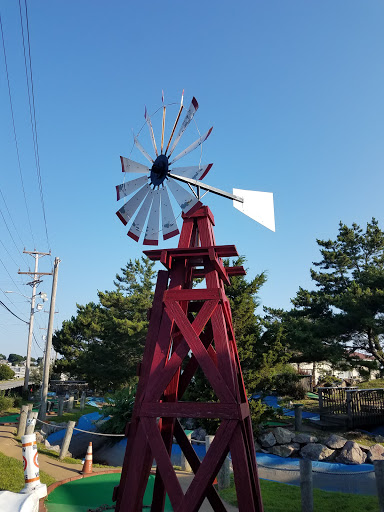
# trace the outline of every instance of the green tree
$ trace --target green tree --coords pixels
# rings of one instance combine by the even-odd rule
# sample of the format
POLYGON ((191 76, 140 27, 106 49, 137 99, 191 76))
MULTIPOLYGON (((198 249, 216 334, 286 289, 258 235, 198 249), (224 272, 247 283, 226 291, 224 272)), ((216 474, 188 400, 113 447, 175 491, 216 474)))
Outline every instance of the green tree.
POLYGON ((12 353, 10 353, 8 358, 8 362, 13 363, 11 364, 16 365, 20 363, 26 359, 27 358, 20 355, 12 353))
POLYGON ((7 360, 6 356, 5 355, 0 353, 0 360, 7 360))
POLYGON ((319 262, 314 263, 316 269, 311 269, 311 276, 316 286, 315 290, 309 291, 301 287, 292 302, 295 309, 281 316, 289 341, 296 351, 296 356, 308 360, 307 353, 312 354, 312 360, 319 360, 325 356, 331 361, 346 358, 356 350, 363 350, 374 356, 382 367, 384 363, 383 338, 384 330, 384 234, 374 218, 367 225, 365 231, 355 223, 350 227, 340 222, 336 240, 317 240, 322 258, 319 262))
POLYGON ((15 375, 15 373, 8 365, 4 364, 0 364, 0 381, 3 380, 8 380, 12 379, 15 375))
POLYGON ((147 257, 130 261, 116 276, 114 283, 116 288, 112 291, 98 292, 99 301, 77 306, 77 315, 64 322, 60 331, 56 332, 53 338, 54 349, 64 357, 58 360, 55 371, 68 373, 79 378, 84 378, 92 385, 102 390, 116 389, 125 385, 133 385, 136 381, 137 366, 141 359, 148 325, 147 312, 152 305, 153 293, 154 264, 147 257))

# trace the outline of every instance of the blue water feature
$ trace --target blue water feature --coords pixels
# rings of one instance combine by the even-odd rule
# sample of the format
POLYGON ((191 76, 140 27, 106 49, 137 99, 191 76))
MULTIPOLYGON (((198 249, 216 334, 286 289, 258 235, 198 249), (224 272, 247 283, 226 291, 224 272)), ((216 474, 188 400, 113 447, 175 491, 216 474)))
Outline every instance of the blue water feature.
MULTIPOLYGON (((94 412, 81 416, 76 427, 80 429, 92 432, 96 430, 96 425, 95 427, 94 422, 98 420, 103 416, 98 412, 94 412)), ((64 437, 65 433, 65 429, 61 429, 54 432, 47 437, 48 442, 52 445, 59 444, 64 437)), ((73 434, 74 436, 82 433, 74 429, 73 434)))
MULTIPOLYGON (((283 408, 279 405, 278 401, 278 397, 275 395, 270 395, 262 397, 262 394, 255 394, 250 398, 258 399, 262 398, 262 402, 271 407, 276 409, 281 408, 283 412, 284 416, 290 417, 294 417, 294 410, 287 408, 283 408)), ((320 420, 320 414, 303 411, 302 413, 302 417, 308 419, 313 419, 320 420)))

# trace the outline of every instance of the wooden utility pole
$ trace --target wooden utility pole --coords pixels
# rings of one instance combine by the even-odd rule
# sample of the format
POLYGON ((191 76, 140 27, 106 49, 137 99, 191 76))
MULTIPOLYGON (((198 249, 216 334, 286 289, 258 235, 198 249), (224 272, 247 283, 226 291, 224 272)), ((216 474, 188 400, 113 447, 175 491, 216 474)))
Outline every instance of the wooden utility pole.
POLYGON ((24 391, 28 390, 30 371, 31 353, 33 330, 34 317, 34 313, 36 293, 36 289, 37 285, 41 283, 40 277, 43 275, 52 275, 52 273, 48 273, 38 272, 38 261, 40 256, 42 257, 51 254, 49 253, 44 253, 36 251, 28 251, 24 250, 23 253, 31 255, 35 258, 35 265, 34 272, 24 272, 18 271, 18 274, 31 275, 33 276, 33 281, 28 284, 32 286, 32 292, 31 305, 29 327, 28 337, 26 365, 24 383, 23 387, 24 391))
POLYGON ((51 298, 49 317, 48 329, 45 352, 44 369, 43 371, 42 396, 41 404, 39 412, 39 419, 43 421, 46 419, 46 406, 48 390, 49 379, 50 361, 50 356, 52 344, 52 338, 54 321, 56 296, 59 264, 61 260, 56 256, 54 263, 53 278, 51 298))

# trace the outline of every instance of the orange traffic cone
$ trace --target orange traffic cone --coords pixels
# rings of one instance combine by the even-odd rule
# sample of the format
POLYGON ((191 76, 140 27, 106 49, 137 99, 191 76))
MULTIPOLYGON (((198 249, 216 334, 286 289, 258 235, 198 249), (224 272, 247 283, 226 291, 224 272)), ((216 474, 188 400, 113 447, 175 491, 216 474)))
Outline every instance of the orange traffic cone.
POLYGON ((88 474, 92 473, 92 462, 93 458, 92 453, 92 442, 90 442, 88 446, 82 471, 82 474, 88 474))

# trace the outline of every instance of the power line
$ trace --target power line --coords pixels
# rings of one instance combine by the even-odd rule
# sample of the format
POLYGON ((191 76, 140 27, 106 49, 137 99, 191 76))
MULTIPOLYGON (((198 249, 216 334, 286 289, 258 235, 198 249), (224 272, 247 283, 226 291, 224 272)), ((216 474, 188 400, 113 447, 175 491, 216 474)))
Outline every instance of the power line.
POLYGON ((18 289, 20 293, 22 293, 20 289, 12 277, 4 263, 0 257, 0 263, 2 264, 8 275, 17 289, 18 289))
MULTIPOLYGON (((1 194, 3 200, 10 219, 17 235, 18 236, 23 247, 25 247, 25 245, 22 240, 14 222, 3 193, 0 186, 0 196, 1 194)), ((20 255, 26 264, 26 260, 25 260, 23 255, 17 246, 17 245, 11 233, 7 223, 1 210, 0 208, 0 212, 2 216, 7 229, 14 244, 20 255)))
POLYGON ((26 197, 24 186, 24 182, 21 168, 20 157, 17 139, 15 124, 11 91, 8 69, 6 53, 4 35, 2 21, 0 14, 0 26, 2 38, 2 42, 4 57, 7 80, 8 89, 13 129, 15 143, 17 156, 18 165, 20 176, 24 200, 27 214, 28 222, 34 246, 35 242, 33 234, 27 202, 26 197))
POLYGON ((28 324, 30 323, 22 319, 11 310, 0 300, 0 305, 3 307, 10 313, 15 317, 26 324, 28 324))
POLYGON ((28 50, 29 68, 30 77, 28 79, 28 69, 26 56, 24 30, 21 6, 21 0, 19 0, 19 6, 22 37, 24 53, 24 59, 27 82, 28 95, 30 114, 30 118, 33 138, 35 157, 37 175, 42 209, 47 243, 50 249, 45 209, 44 196, 41 175, 37 130, 34 90, 31 53, 30 40, 28 17, 27 1, 24 0, 25 8, 25 14, 27 37, 28 50), (30 101, 32 96, 32 102, 30 101))

